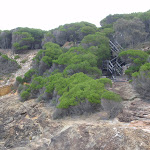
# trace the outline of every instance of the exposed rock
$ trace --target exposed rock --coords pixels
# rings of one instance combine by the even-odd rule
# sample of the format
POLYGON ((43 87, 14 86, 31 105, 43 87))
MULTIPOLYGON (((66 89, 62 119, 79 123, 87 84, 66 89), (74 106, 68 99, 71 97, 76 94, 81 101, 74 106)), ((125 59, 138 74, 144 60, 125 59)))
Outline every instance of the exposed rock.
POLYGON ((120 95, 123 99, 124 100, 128 100, 126 101, 131 100, 132 100, 137 97, 139 97, 139 94, 137 93, 136 92, 133 88, 131 84, 125 80, 121 80, 119 81, 118 79, 118 82, 114 82, 111 88, 108 88, 108 90, 110 90, 120 95))
POLYGON ((62 48, 69 49, 74 46, 75 46, 75 43, 71 42, 66 42, 62 47, 62 48))
POLYGON ((135 120, 150 120, 150 108, 149 110, 150 106, 150 103, 142 100, 140 98, 136 98, 132 101, 128 102, 124 102, 123 106, 124 104, 124 107, 123 112, 120 114, 118 118, 119 118, 119 121, 128 122, 135 120))
POLYGON ((13 85, 5 85, 7 86, 3 86, 1 87, 0 85, 0 96, 2 96, 7 94, 11 92, 12 86, 13 85))
POLYGON ((8 95, 0 98, 0 149, 5 150, 11 149, 14 150, 57 150, 88 150, 95 149, 114 150, 121 150, 125 149, 140 150, 148 150, 150 146, 149 142, 150 138, 149 122, 145 120, 145 121, 139 123, 131 122, 131 124, 127 124, 121 123, 116 120, 108 121, 103 121, 99 119, 104 116, 103 112, 98 112, 94 114, 88 115, 84 115, 79 117, 65 118, 58 120, 52 120, 52 115, 54 108, 49 106, 48 103, 38 102, 38 103, 34 100, 30 100, 23 103, 18 100, 18 95, 8 95))
POLYGON ((127 129, 120 128, 112 126, 113 127, 107 126, 101 126, 97 125, 93 126, 94 125, 80 124, 82 125, 72 126, 52 138, 51 141, 49 150, 56 150, 54 149, 61 150, 72 150, 70 149, 77 150, 92 150, 90 149, 99 150, 120 150, 127 149, 138 150, 136 149, 148 150, 150 145, 148 141, 150 140, 150 134, 146 133, 145 132, 141 130, 127 129))

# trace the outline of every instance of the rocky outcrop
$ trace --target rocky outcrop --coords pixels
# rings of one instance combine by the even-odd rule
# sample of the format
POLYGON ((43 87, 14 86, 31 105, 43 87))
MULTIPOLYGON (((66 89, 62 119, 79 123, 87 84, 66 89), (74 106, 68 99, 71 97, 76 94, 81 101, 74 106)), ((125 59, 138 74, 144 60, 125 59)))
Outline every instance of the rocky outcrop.
POLYGON ((150 112, 149 107, 150 109, 150 103, 139 98, 136 98, 132 101, 128 102, 124 102, 123 106, 124 104, 124 107, 123 112, 118 116, 119 120, 119 121, 126 122, 130 122, 134 120, 150 120, 150 112))
POLYGON ((82 125, 78 125, 69 127, 65 130, 52 138, 48 150, 56 150, 54 149, 61 150, 67 150, 65 149, 72 150, 70 149, 77 150, 92 150, 90 149, 97 150, 118 150, 127 149, 138 150, 136 149, 148 150, 150 145, 147 143, 149 143, 150 135, 149 133, 144 133, 144 131, 131 129, 120 128, 112 126, 112 127, 108 125, 108 126, 93 125, 81 124, 82 125))
POLYGON ((37 102, 33 99, 23 103, 18 100, 18 94, 12 94, 0 98, 0 149, 5 150, 11 149, 14 150, 57 150, 92 150, 90 149, 97 150, 121 150, 125 149, 136 150, 148 150, 150 146, 149 139, 150 141, 150 130, 149 126, 148 121, 135 122, 135 121, 129 124, 120 123, 117 120, 107 121, 100 120, 103 115, 103 112, 98 112, 94 114, 88 115, 84 115, 79 117, 65 118, 58 120, 52 120, 53 107, 49 106, 49 103, 37 102))

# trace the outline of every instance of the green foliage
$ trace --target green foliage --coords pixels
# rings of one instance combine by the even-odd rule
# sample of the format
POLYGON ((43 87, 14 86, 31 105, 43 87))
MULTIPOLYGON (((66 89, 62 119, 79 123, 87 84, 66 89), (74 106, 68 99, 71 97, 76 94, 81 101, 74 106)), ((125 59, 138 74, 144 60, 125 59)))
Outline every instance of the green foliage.
POLYGON ((102 93, 105 91, 104 86, 104 85, 99 79, 95 80, 90 77, 89 77, 83 73, 77 73, 68 78, 64 78, 62 74, 60 73, 48 77, 48 80, 49 82, 46 87, 46 92, 51 93, 52 93, 54 89, 58 92, 59 95, 61 95, 60 102, 60 104, 56 107, 61 108, 67 108, 70 106, 78 105, 79 103, 84 101, 87 100, 92 103, 100 103, 100 98, 102 93))
POLYGON ((18 55, 14 56, 14 59, 19 59, 20 57, 21 56, 18 55))
MULTIPOLYGON (((86 22, 78 22, 74 23, 62 25, 55 29, 50 30, 47 34, 46 32, 45 38, 49 37, 50 40, 62 46, 68 41, 69 42, 80 42, 83 38, 86 35, 95 33, 97 29, 97 27, 93 24, 86 22)), ((44 40, 42 41, 46 41, 48 40, 44 40)))
POLYGON ((15 32, 13 32, 14 37, 17 36, 20 38, 18 40, 18 37, 16 43, 13 43, 13 48, 16 50, 21 50, 32 49, 30 48, 35 49, 36 47, 36 45, 38 45, 39 49, 42 41, 43 36, 44 38, 44 33, 46 33, 46 32, 39 29, 25 28, 17 28, 17 31, 15 32))
POLYGON ((54 62, 58 64, 62 64, 67 66, 64 71, 65 76, 66 75, 71 75, 80 72, 82 72, 89 75, 94 75, 98 77, 102 74, 100 69, 97 68, 97 56, 93 54, 88 50, 83 49, 85 48, 79 47, 73 47, 69 49, 69 51, 60 55, 57 60, 53 61, 54 62))
POLYGON ((109 91, 106 91, 102 94, 101 98, 108 100, 111 100, 119 102, 122 101, 121 97, 119 97, 121 96, 113 92, 109 91))
POLYGON ((113 36, 112 35, 115 31, 114 32, 113 26, 106 26, 99 28, 99 32, 107 37, 113 36))
MULTIPOLYGON (((5 54, 3 54, 0 56, 6 60, 8 60, 14 62, 18 64, 16 60, 10 58, 5 54)), ((18 65, 19 69, 21 66, 18 65)))
POLYGON ((122 19, 130 20, 136 17, 136 18, 140 18, 142 21, 146 21, 150 19, 150 11, 146 11, 148 12, 143 12, 145 13, 141 12, 136 13, 124 14, 116 14, 107 16, 107 17, 102 20, 101 20, 100 24, 103 26, 110 25, 108 24, 113 24, 115 22, 119 19, 124 18, 122 19))
POLYGON ((52 65, 52 61, 57 59, 59 56, 60 55, 62 54, 62 51, 59 45, 56 44, 51 42, 49 42, 44 45, 45 50, 40 50, 36 56, 35 56, 33 60, 35 60, 38 64, 41 60, 42 61, 48 65, 50 67, 52 65))
POLYGON ((150 71, 150 63, 146 63, 140 67, 140 71, 150 71))
POLYGON ((13 42, 13 47, 17 50, 24 50, 28 49, 29 46, 25 45, 21 46, 18 42, 14 43, 13 42))
POLYGON ((33 78, 32 83, 30 85, 31 90, 38 90, 42 88, 44 86, 45 82, 44 78, 42 76, 38 76, 38 77, 33 78))
POLYGON ((112 88, 112 83, 111 79, 105 78, 100 78, 99 81, 105 85, 110 85, 112 88))
POLYGON ((24 101, 28 99, 30 95, 30 92, 28 91, 23 91, 23 93, 22 91, 20 95, 22 100, 23 101, 24 101))
POLYGON ((119 58, 120 57, 127 63, 129 63, 130 61, 131 65, 128 69, 127 69, 125 73, 129 75, 130 75, 135 72, 139 71, 141 65, 145 63, 147 61, 148 55, 147 53, 140 50, 126 50, 128 51, 123 51, 119 54, 119 58))
POLYGON ((24 82, 30 82, 32 77, 36 72, 36 70, 35 69, 31 69, 27 71, 24 75, 24 82))
POLYGON ((150 63, 145 63, 145 64, 141 66, 139 72, 136 72, 132 74, 132 84, 137 92, 138 92, 143 99, 150 100, 150 63))
POLYGON ((29 32, 25 32, 17 31, 18 32, 14 32, 13 34, 21 36, 20 41, 13 43, 13 46, 15 50, 25 50, 29 48, 34 41, 34 37, 32 37, 32 36, 29 32))
POLYGON ((85 33, 86 35, 90 34, 94 34, 96 31, 96 29, 89 26, 86 26, 81 28, 81 32, 85 33))
POLYGON ((104 34, 98 32, 94 34, 90 34, 86 36, 85 36, 81 42, 81 44, 91 44, 91 46, 97 46, 101 44, 104 44, 109 45, 109 39, 108 38, 104 36, 104 34))
POLYGON ((7 55, 4 54, 0 56, 7 60, 11 60, 7 55))
POLYGON ((102 61, 103 61, 110 58, 110 56, 111 52, 110 54, 109 39, 104 35, 106 34, 99 33, 95 33, 97 34, 92 34, 85 36, 81 42, 81 44, 84 46, 82 47, 89 48, 89 51, 98 57, 98 59, 97 63, 98 67, 101 67, 102 63, 102 61))
POLYGON ((21 84, 23 84, 24 80, 21 76, 17 76, 19 77, 16 77, 16 81, 20 83, 21 84))
POLYGON ((108 45, 102 44, 98 46, 93 46, 89 47, 89 51, 95 55, 96 55, 98 59, 97 62, 97 66, 100 67, 102 66, 102 63, 104 60, 108 60, 109 59, 111 55, 110 51, 110 47, 108 45))

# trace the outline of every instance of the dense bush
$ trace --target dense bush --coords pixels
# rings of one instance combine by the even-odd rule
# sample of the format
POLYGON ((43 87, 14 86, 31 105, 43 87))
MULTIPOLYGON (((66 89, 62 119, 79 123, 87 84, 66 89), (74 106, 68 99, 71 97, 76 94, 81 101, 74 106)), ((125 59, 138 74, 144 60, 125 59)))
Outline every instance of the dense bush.
POLYGON ((105 91, 102 95, 101 97, 102 101, 101 99, 101 104, 103 108, 107 113, 108 114, 108 118, 113 118, 117 116, 121 111, 122 110, 122 106, 121 102, 122 100, 120 96, 120 95, 117 94, 110 91, 105 91))
POLYGON ((120 96, 121 95, 115 94, 116 93, 109 91, 107 91, 103 93, 101 97, 102 98, 107 100, 111 100, 119 102, 122 100, 120 96))
POLYGON ((53 42, 59 44, 61 46, 62 46, 67 42, 72 42, 77 43, 75 42, 79 43, 83 38, 85 36, 89 34, 91 34, 95 33, 97 29, 95 25, 87 22, 78 22, 80 23, 76 22, 78 23, 74 23, 62 25, 55 29, 50 30, 49 32, 44 35, 44 40, 43 38, 42 45, 43 45, 48 42, 53 42))
POLYGON ((18 55, 14 56, 14 59, 19 59, 20 57, 21 56, 18 55))
POLYGON ((17 52, 22 52, 18 50, 34 49, 38 49, 41 48, 42 39, 44 36, 45 31, 39 30, 41 29, 25 28, 18 28, 14 30, 12 34, 12 46, 16 53, 17 52))
POLYGON ((150 63, 145 63, 145 64, 141 66, 139 72, 136 72, 132 74, 132 83, 136 90, 140 95, 141 97, 142 95, 143 99, 145 99, 149 100, 150 98, 150 63))
POLYGON ((129 50, 125 51, 122 51, 119 55, 122 59, 124 61, 127 63, 130 63, 130 67, 127 69, 125 73, 128 75, 130 75, 135 72, 138 71, 139 71, 140 66, 147 62, 148 55, 147 53, 140 50, 129 50))
POLYGON ((32 77, 36 72, 36 70, 35 69, 32 69, 28 70, 24 75, 24 79, 23 77, 24 82, 30 82, 32 77))
POLYGON ((21 96, 21 101, 24 101, 28 99, 30 95, 30 92, 28 91, 23 91, 20 96, 21 96))
POLYGON ((19 83, 23 84, 24 81, 22 77, 21 76, 17 76, 19 77, 16 77, 16 81, 19 83))
POLYGON ((44 75, 43 74, 46 70, 51 68, 53 60, 55 60, 62 54, 62 50, 59 45, 58 45, 54 43, 49 42, 45 44, 44 47, 45 49, 44 50, 40 50, 37 55, 33 58, 34 62, 34 69, 36 69, 38 74, 40 75, 44 75))
POLYGON ((64 71, 64 74, 67 75, 72 75, 79 72, 82 72, 89 75, 94 75, 98 77, 100 77, 101 73, 101 70, 97 68, 97 56, 93 54, 88 50, 83 49, 85 48, 79 47, 73 47, 69 49, 69 51, 60 55, 57 60, 53 61, 54 62, 58 64, 65 65, 67 66, 64 71))
POLYGON ((138 18, 133 18, 132 20, 118 19, 114 25, 115 34, 114 35, 115 39, 124 47, 133 47, 140 43, 144 42, 145 41, 148 34, 148 33, 145 32, 145 26, 143 22, 138 18))

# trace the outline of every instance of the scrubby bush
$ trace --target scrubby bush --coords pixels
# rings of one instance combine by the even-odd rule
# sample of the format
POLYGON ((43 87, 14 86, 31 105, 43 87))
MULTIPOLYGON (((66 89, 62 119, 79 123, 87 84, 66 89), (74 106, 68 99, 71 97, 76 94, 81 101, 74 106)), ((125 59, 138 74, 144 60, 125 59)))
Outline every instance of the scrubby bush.
POLYGON ((128 51, 123 51, 119 54, 119 58, 120 56, 122 60, 127 63, 130 63, 130 67, 125 71, 126 74, 131 76, 132 73, 139 71, 140 66, 144 64, 145 63, 146 63, 148 56, 149 55, 145 52, 140 50, 126 50, 128 51))
POLYGON ((107 87, 108 86, 112 87, 112 83, 111 79, 105 78, 100 78, 99 81, 105 85, 107 87))
POLYGON ((108 118, 113 118, 117 116, 118 114, 122 109, 122 104, 120 103, 122 100, 120 96, 120 95, 117 94, 110 91, 106 91, 102 94, 101 99, 101 104, 103 108, 108 114, 108 118))
POLYGON ((108 100, 117 101, 115 102, 120 102, 121 100, 121 99, 120 95, 116 94, 115 93, 110 91, 107 91, 103 93, 101 97, 102 98, 108 100))
POLYGON ((28 91, 23 91, 20 96, 21 96, 21 101, 25 101, 28 100, 29 96, 30 96, 30 92, 28 91))
POLYGON ((30 82, 32 77, 36 72, 36 70, 35 69, 31 69, 27 71, 24 75, 24 80, 23 78, 24 82, 30 82))
POLYGON ((90 34, 86 36, 85 36, 81 42, 81 44, 85 47, 83 48, 87 48, 93 46, 98 46, 102 44, 106 44, 109 48, 109 39, 103 34, 99 32, 98 32, 94 34, 90 34))
POLYGON ((18 55, 14 56, 14 59, 19 59, 20 57, 21 56, 18 55))
POLYGON ((150 98, 150 63, 145 63, 145 64, 141 66, 139 72, 136 72, 132 74, 132 83, 137 92, 139 93, 142 98, 143 96, 143 99, 145 99, 149 100, 150 98))
POLYGON ((21 84, 23 84, 24 80, 21 76, 17 76, 19 77, 16 77, 16 81, 21 84))
POLYGON ((38 75, 43 75, 44 72, 52 66, 53 59, 54 60, 55 60, 62 54, 62 50, 59 45, 58 45, 54 43, 49 42, 45 44, 44 47, 45 49, 44 50, 40 50, 37 55, 33 58, 34 62, 34 67, 37 71, 40 74, 38 75))

